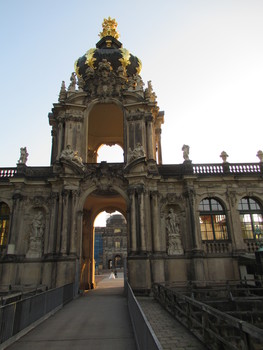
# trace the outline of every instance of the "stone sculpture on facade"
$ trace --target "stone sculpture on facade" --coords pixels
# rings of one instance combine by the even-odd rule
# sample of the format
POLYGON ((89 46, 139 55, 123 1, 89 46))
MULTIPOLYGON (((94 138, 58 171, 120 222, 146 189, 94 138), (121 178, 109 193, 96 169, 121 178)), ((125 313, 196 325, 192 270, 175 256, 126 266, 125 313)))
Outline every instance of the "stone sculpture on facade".
POLYGON ((152 83, 153 82, 149 81, 147 83, 147 88, 145 90, 145 98, 152 102, 155 102, 157 97, 153 90, 152 83))
POLYGON ((127 156, 128 163, 129 163, 136 159, 140 158, 145 157, 145 152, 143 147, 139 141, 134 149, 135 150, 131 150, 131 148, 129 148, 127 156))
POLYGON ((189 161, 189 149, 190 149, 189 145, 185 145, 185 143, 182 148, 183 153, 183 157, 185 161, 189 161))
POLYGON ((174 212, 175 211, 171 208, 166 218, 166 225, 168 240, 168 255, 179 255, 184 254, 184 252, 182 246, 180 234, 179 220, 178 215, 174 212))
POLYGON ((220 155, 221 159, 222 157, 223 163, 226 163, 227 162, 227 158, 229 157, 227 153, 224 151, 222 151, 220 155))
POLYGON ((41 258, 43 253, 43 244, 44 232, 45 226, 43 213, 39 210, 34 217, 32 221, 31 228, 31 230, 29 238, 29 247, 26 256, 28 258, 41 258))
POLYGON ((76 75, 73 71, 70 78, 70 84, 68 88, 68 91, 75 91, 76 83, 77 85, 76 75))
POLYGON ((262 150, 260 150, 258 151, 256 156, 258 157, 260 162, 262 163, 263 161, 263 154, 262 150))
POLYGON ((83 167, 84 165, 82 161, 82 158, 79 156, 77 151, 73 151, 73 150, 70 145, 67 145, 66 149, 64 149, 61 153, 60 159, 70 161, 74 163, 79 166, 83 167))
POLYGON ((29 153, 28 155, 27 148, 25 147, 21 147, 20 150, 20 157, 18 161, 18 164, 26 164, 28 157, 29 153))

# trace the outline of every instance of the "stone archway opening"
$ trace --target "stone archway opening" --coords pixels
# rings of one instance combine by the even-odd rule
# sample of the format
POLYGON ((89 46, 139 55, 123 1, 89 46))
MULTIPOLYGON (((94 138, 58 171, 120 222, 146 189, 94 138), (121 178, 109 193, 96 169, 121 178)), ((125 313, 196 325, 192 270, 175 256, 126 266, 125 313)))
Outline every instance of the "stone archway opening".
MULTIPOLYGON (((80 282, 80 290, 86 290, 96 288, 95 273, 96 272, 95 265, 94 245, 95 243, 95 218, 102 212, 112 213, 116 211, 120 213, 124 216, 126 222, 127 204, 125 198, 115 190, 111 189, 104 190, 98 189, 89 194, 85 201, 83 210, 82 231, 81 267, 80 282)), ((126 254, 128 249, 128 226, 126 223, 127 232, 126 254)), ((114 260, 116 253, 112 259, 112 267, 113 267, 115 260, 114 260)), ((108 263, 107 259, 106 266, 108 263)), ((115 250, 115 243, 114 248, 115 250)))
POLYGON ((96 271, 99 274, 107 272, 109 273, 111 272, 106 270, 117 270, 120 272, 124 272, 126 259, 127 259, 127 222, 124 216, 120 212, 116 211, 110 214, 105 212, 99 214, 95 221, 95 246, 94 250, 96 271))
POLYGON ((123 163, 124 161, 124 159, 123 148, 117 144, 111 145, 102 144, 98 149, 97 152, 97 162, 99 163, 105 161, 109 163, 123 163))
POLYGON ((86 129, 86 145, 87 163, 98 163, 98 151, 101 145, 108 145, 110 146, 117 145, 124 149, 124 134, 123 111, 117 104, 113 103, 105 103, 101 104, 95 104, 89 113, 87 120, 86 129))

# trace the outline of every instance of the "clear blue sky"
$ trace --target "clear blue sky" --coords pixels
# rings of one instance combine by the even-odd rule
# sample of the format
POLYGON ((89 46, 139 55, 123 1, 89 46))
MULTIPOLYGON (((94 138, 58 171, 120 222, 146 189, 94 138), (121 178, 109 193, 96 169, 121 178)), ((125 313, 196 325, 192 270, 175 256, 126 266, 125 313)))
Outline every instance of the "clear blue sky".
POLYGON ((20 147, 26 146, 29 152, 28 165, 49 165, 51 143, 50 128, 47 115, 57 100, 62 80, 68 85, 75 60, 96 44, 103 19, 110 16, 116 19, 122 45, 142 60, 141 75, 145 83, 150 79, 156 93, 160 109, 165 111, 165 122, 162 135, 163 155, 163 163, 183 163, 181 147, 184 143, 190 145, 190 159, 195 163, 221 162, 220 154, 224 149, 229 155, 229 162, 257 162, 256 152, 263 147, 262 127, 263 103, 263 0, 179 0, 110 1, 68 0, 0 0, 0 67, 1 71, 0 102, 1 133, 0 144, 0 167, 15 166, 19 157, 20 147))

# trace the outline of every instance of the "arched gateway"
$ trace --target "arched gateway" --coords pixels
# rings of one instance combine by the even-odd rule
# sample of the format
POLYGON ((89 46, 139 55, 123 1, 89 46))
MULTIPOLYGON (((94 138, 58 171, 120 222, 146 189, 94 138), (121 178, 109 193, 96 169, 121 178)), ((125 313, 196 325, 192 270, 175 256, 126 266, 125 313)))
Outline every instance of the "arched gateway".
POLYGON ((99 42, 76 61, 68 89, 63 81, 58 101, 49 115, 49 122, 52 128, 52 144, 51 165, 47 167, 27 167, 27 148, 21 148, 21 156, 16 168, 0 168, 0 285, 44 285, 51 288, 70 283, 75 283, 75 291, 94 287, 94 220, 101 211, 111 212, 117 210, 125 216, 127 223, 127 263, 128 279, 135 292, 146 293, 150 291, 153 282, 174 281, 186 284, 190 280, 202 282, 214 280, 227 281, 246 276, 245 266, 258 246, 258 240, 263 230, 263 210, 262 153, 258 152, 261 163, 245 164, 229 164, 224 156, 223 163, 194 165, 189 158, 189 146, 183 145, 183 164, 162 165, 161 138, 161 127, 164 121, 164 113, 160 112, 150 81, 145 88, 140 75, 141 61, 122 47, 114 19, 104 20, 99 42), (123 163, 97 162, 97 152, 102 145, 119 145, 123 150, 123 163))
MULTIPOLYGON (((63 82, 58 100, 49 116, 49 120, 52 127, 52 164, 60 172, 64 190, 64 198, 62 202, 62 219, 65 224, 62 240, 69 245, 69 251, 76 253, 80 260, 79 280, 81 289, 93 288, 94 284, 94 232, 93 223, 96 216, 102 210, 111 211, 115 208, 127 218, 128 248, 129 255, 128 262, 129 280, 135 288, 150 290, 152 270, 148 253, 154 249, 158 252, 162 251, 160 238, 153 238, 152 232, 159 236, 159 211, 156 188, 157 160, 161 163, 161 143, 160 138, 163 113, 159 111, 151 83, 144 89, 140 74, 141 64, 140 60, 123 47, 118 38, 115 20, 108 18, 104 23, 100 41, 96 44, 96 48, 89 49, 75 64, 75 72, 71 77, 71 83, 67 91, 63 82), (124 162, 119 164, 97 163, 98 149, 103 145, 118 145, 123 148, 124 162), (152 189, 147 189, 146 180, 149 176, 152 189), (150 217, 156 217, 153 222, 150 217)), ((156 273, 159 281, 164 279, 162 268, 157 268, 156 273)), ((67 252, 65 246, 63 252, 67 252)))

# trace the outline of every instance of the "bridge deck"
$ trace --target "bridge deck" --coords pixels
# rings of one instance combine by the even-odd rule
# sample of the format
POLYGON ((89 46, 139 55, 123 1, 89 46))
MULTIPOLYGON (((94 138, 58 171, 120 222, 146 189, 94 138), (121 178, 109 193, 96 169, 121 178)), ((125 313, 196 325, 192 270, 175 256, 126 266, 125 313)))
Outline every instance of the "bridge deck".
MULTIPOLYGON (((89 291, 84 295, 66 305, 62 309, 6 349, 11 350, 28 350, 34 349, 42 350, 71 349, 116 350, 135 350, 136 346, 133 332, 128 310, 127 300, 123 293, 123 274, 119 274, 118 278, 114 279, 109 279, 109 273, 102 276, 98 276, 98 285, 97 289, 89 291)), ((151 298, 147 298, 139 297, 138 300, 147 318, 163 348, 168 350, 175 349, 183 349, 200 350, 205 348, 187 329, 174 319, 156 302, 151 298)))
POLYGON ((37 350, 75 349, 112 350, 135 350, 136 346, 133 332, 128 310, 127 300, 123 293, 123 278, 109 279, 109 275, 105 275, 105 278, 100 281, 97 289, 89 291, 83 296, 69 303, 62 309, 31 331, 8 348, 10 350, 24 350, 39 349, 37 350))

